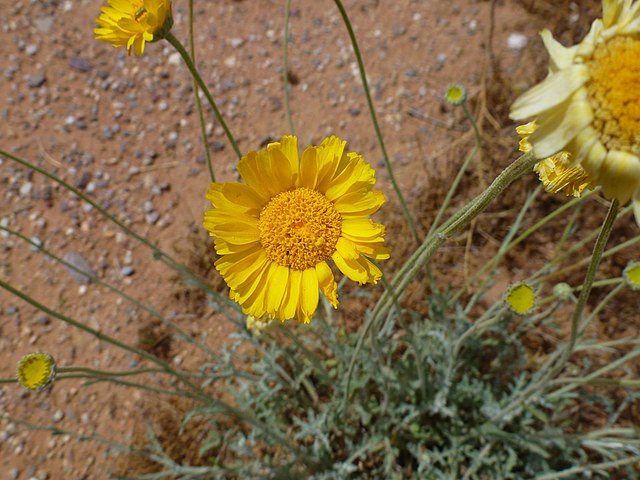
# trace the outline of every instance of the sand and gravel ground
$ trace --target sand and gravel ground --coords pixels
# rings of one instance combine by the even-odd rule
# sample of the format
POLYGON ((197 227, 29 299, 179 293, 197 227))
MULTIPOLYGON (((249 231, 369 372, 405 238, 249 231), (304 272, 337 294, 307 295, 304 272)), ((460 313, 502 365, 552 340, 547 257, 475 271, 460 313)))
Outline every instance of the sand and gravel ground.
MULTIPOLYGON (((0 0, 0 147, 60 176, 104 207, 132 229, 180 258, 206 235, 201 226, 209 177, 203 154, 189 73, 169 43, 150 44, 142 58, 128 57, 125 51, 94 40, 92 30, 101 2, 93 0, 0 0)), ((492 148, 481 151, 465 182, 466 189, 480 188, 515 157, 513 127, 504 116, 504 105, 545 73, 540 68, 546 58, 537 35, 545 20, 530 7, 537 2, 496 1, 491 56, 488 51, 491 2, 466 0, 346 0, 345 4, 361 45, 379 119, 398 180, 422 231, 426 232, 446 186, 474 142, 472 130, 463 113, 443 103, 442 92, 454 81, 467 86, 471 107, 481 116, 484 135, 492 148), (502 82, 496 92, 494 70, 499 67, 502 82)), ((230 328, 216 313, 173 295, 178 285, 172 272, 154 260, 148 250, 59 186, 6 159, 0 158, 0 222, 59 255, 88 265, 98 277, 159 308, 189 332, 206 333, 214 350, 220 347, 230 328)), ((333 1, 293 1, 289 43, 292 116, 301 147, 333 134, 348 140, 348 148, 357 151, 378 169, 379 184, 389 200, 381 217, 390 224, 387 239, 396 252, 395 267, 412 246, 382 163, 347 33, 333 1)), ((197 62, 243 152, 257 148, 289 132, 282 95, 282 50, 284 1, 195 1, 197 62)), ((141 311, 97 285, 84 283, 13 235, 0 237, 0 270, 2 278, 47 306, 117 338, 133 341, 148 320, 141 311)), ((36 393, 24 392, 14 385, 0 387, 0 413, 82 434, 96 434, 127 443, 143 401, 141 392, 103 385, 85 386, 68 380, 36 393)), ((0 377, 13 376, 17 360, 30 351, 49 351, 60 364, 121 371, 138 366, 139 360, 66 325, 2 290, 0 296, 0 377)), ((100 445, 28 430, 15 422, 0 420, 0 479, 106 479, 114 461, 100 445)), ((206 110, 207 132, 218 180, 236 180, 236 159, 212 113, 206 110)), ((566 26, 588 24, 598 11, 593 1, 563 7, 572 16, 561 23, 568 33, 580 34, 566 26)), ((449 262, 466 249, 464 242, 450 245, 437 260, 451 280, 461 279, 469 267, 449 262)), ((187 1, 174 1, 175 35, 186 43, 187 1)), ((199 359, 177 345, 165 353, 175 365, 194 367, 199 359)), ((495 245, 491 221, 476 234, 480 245, 495 245)), ((520 265, 505 270, 505 284, 520 265)))

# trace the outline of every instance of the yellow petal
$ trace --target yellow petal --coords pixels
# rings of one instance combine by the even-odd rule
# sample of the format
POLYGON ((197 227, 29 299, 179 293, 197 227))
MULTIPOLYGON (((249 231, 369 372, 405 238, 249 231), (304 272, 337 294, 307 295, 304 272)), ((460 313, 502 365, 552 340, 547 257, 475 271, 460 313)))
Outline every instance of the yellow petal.
POLYGON ((337 285, 330 267, 326 262, 320 262, 315 267, 318 279, 319 287, 322 292, 335 309, 338 305, 337 285))
POLYGON ((598 182, 602 187, 604 194, 609 198, 615 198, 619 200, 621 204, 626 204, 640 186, 640 158, 632 154, 616 150, 611 150, 608 153, 599 171, 598 182))
POLYGON ((544 29, 540 34, 544 44, 550 56, 550 70, 553 72, 570 67, 575 57, 576 47, 565 47, 555 40, 548 29, 544 29))
POLYGON ((536 122, 540 125, 529 139, 538 158, 546 158, 562 150, 581 130, 590 125, 593 119, 593 111, 587 97, 586 89, 581 89, 561 105, 541 115, 536 122))
POLYGON ((294 318, 297 310, 300 297, 300 293, 302 286, 302 271, 298 270, 290 270, 289 275, 289 283, 284 300, 280 309, 279 315, 277 318, 282 321, 294 318))
MULTIPOLYGON (((586 83, 589 78, 589 71, 587 66, 582 64, 577 64, 551 74, 544 80, 520 96, 513 104, 511 108, 510 118, 517 120, 525 119, 542 113, 551 108, 559 105, 568 99, 572 94, 586 83)), ((538 121, 539 125, 543 126, 544 122, 538 121)))
POLYGON ((319 299, 319 291, 318 278, 316 273, 316 269, 312 267, 303 271, 302 273, 300 310, 301 316, 298 316, 298 321, 302 321, 302 323, 309 323, 311 320, 316 310, 319 299))
POLYGON ((355 260, 343 258, 337 251, 332 256, 332 258, 342 273, 352 280, 358 282, 360 286, 365 283, 376 283, 382 276, 382 272, 373 264, 361 256, 355 260))
POLYGON ((343 215, 349 215, 366 216, 374 213, 380 209, 385 202, 384 194, 379 190, 374 191, 349 193, 340 197, 333 202, 338 212, 343 215))
POLYGON ((281 306, 285 296, 285 292, 288 286, 289 274, 289 268, 272 262, 270 266, 270 271, 268 275, 268 283, 266 291, 267 298, 265 306, 268 314, 277 319, 277 314, 281 306))

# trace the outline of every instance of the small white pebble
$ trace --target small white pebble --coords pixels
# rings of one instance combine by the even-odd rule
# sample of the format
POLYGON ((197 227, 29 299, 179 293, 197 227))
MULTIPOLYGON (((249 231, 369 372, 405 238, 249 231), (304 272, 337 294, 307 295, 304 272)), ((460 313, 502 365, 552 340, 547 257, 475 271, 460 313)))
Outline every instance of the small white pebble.
POLYGON ((507 45, 509 49, 514 50, 521 50, 525 48, 528 44, 528 40, 526 36, 520 33, 514 32, 509 35, 507 41, 507 45))

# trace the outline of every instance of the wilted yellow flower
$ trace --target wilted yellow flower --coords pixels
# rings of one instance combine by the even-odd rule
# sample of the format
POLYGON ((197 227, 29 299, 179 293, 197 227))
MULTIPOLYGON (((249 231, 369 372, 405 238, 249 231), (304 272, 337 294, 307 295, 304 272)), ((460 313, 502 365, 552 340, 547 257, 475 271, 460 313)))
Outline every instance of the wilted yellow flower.
POLYGON ((505 296, 505 300, 513 312, 522 315, 529 313, 532 311, 535 305, 535 291, 531 286, 525 283, 520 283, 511 286, 507 291, 505 296))
MULTIPOLYGON (((535 165, 534 169, 547 192, 554 193, 561 191, 568 196, 579 197, 585 188, 593 188, 595 185, 592 179, 580 165, 571 166, 569 159, 569 153, 563 151, 542 160, 535 165)), ((529 136, 536 130, 537 126, 535 122, 530 122, 515 129, 521 138, 519 145, 519 150, 525 152, 530 151, 532 147, 529 141, 529 136)))
POLYGON ((265 330, 270 326, 273 320, 270 317, 256 318, 248 314, 245 321, 245 325, 246 329, 250 332, 256 337, 260 337, 265 330))
POLYGON ((20 384, 24 387, 30 390, 37 390, 43 388, 51 382, 55 377, 55 363, 53 357, 46 353, 31 353, 23 357, 18 364, 17 377, 20 384))
POLYGON ((258 152, 251 151, 239 161, 237 169, 246 184, 234 182, 211 184, 207 196, 214 208, 205 213, 204 226, 215 238, 215 250, 222 257, 214 264, 230 288, 230 297, 241 305, 245 314, 258 318, 269 317, 283 321, 294 318, 305 323, 310 321, 317 307, 320 290, 337 308, 337 288, 332 271, 327 262, 330 257, 346 276, 360 284, 379 281, 383 273, 365 257, 379 260, 389 258, 389 250, 384 245, 384 227, 367 218, 379 209, 385 200, 381 192, 372 190, 375 183, 375 172, 358 153, 343 153, 346 143, 335 137, 326 138, 319 146, 308 146, 299 158, 296 136, 284 136, 280 142, 273 143, 258 152))
POLYGON ((546 79, 523 94, 512 105, 510 118, 521 120, 535 117, 538 127, 528 138, 537 157, 544 159, 563 151, 567 152, 566 167, 582 166, 593 183, 602 186, 605 196, 619 200, 623 204, 632 199, 637 220, 640 225, 640 87, 640 2, 628 0, 603 0, 603 18, 594 21, 588 34, 579 44, 567 48, 559 44, 547 29, 540 33, 550 56, 549 74, 546 79))
POLYGON ((137 55, 142 55, 145 47, 145 42, 152 42, 162 38, 170 29, 173 23, 170 0, 107 0, 108 5, 102 7, 100 15, 96 21, 100 28, 94 29, 96 39, 110 43, 115 47, 127 46, 129 56, 132 51, 137 55))

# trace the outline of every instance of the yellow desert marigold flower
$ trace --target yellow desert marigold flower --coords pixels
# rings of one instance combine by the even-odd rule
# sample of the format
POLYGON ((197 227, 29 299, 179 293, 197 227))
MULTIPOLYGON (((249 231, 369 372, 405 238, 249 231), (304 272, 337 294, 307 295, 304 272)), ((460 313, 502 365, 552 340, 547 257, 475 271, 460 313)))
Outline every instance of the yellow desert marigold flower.
POLYGON ((143 55, 146 42, 152 42, 162 38, 170 29, 173 23, 170 0, 108 0, 108 5, 102 7, 100 16, 96 20, 99 27, 93 30, 98 40, 110 43, 115 47, 126 46, 129 56, 134 51, 136 55, 143 55))
POLYGON ((52 356, 46 353, 31 353, 23 357, 18 364, 17 373, 17 377, 20 384, 24 387, 30 390, 38 390, 43 388, 51 382, 55 377, 55 362, 52 356))
POLYGON ((605 196, 616 199, 623 204, 633 199, 636 219, 640 225, 640 87, 640 2, 629 0, 603 0, 603 17, 594 21, 588 34, 579 44, 567 48, 558 43, 547 29, 540 33, 550 56, 549 74, 546 79, 523 94, 512 105, 510 118, 517 120, 534 118, 538 127, 528 138, 538 158, 546 159, 562 151, 567 152, 565 167, 581 167, 588 175, 590 181, 602 187, 605 196))
POLYGON ((335 136, 327 138, 318 146, 308 146, 299 158, 296 136, 287 136, 259 151, 251 151, 239 161, 237 169, 246 184, 236 182, 212 183, 206 195, 214 207, 205 213, 204 226, 215 239, 215 250, 222 257, 214 264, 230 288, 230 297, 241 305, 244 313, 259 319, 267 317, 283 321, 294 318, 303 323, 309 323, 316 309, 320 290, 336 309, 338 303, 336 282, 327 261, 331 258, 342 273, 360 284, 377 282, 383 274, 368 258, 380 260, 389 258, 389 250, 384 244, 384 226, 373 222, 369 217, 381 207, 385 200, 382 192, 372 190, 375 183, 375 172, 358 153, 344 153, 346 143, 335 136))

